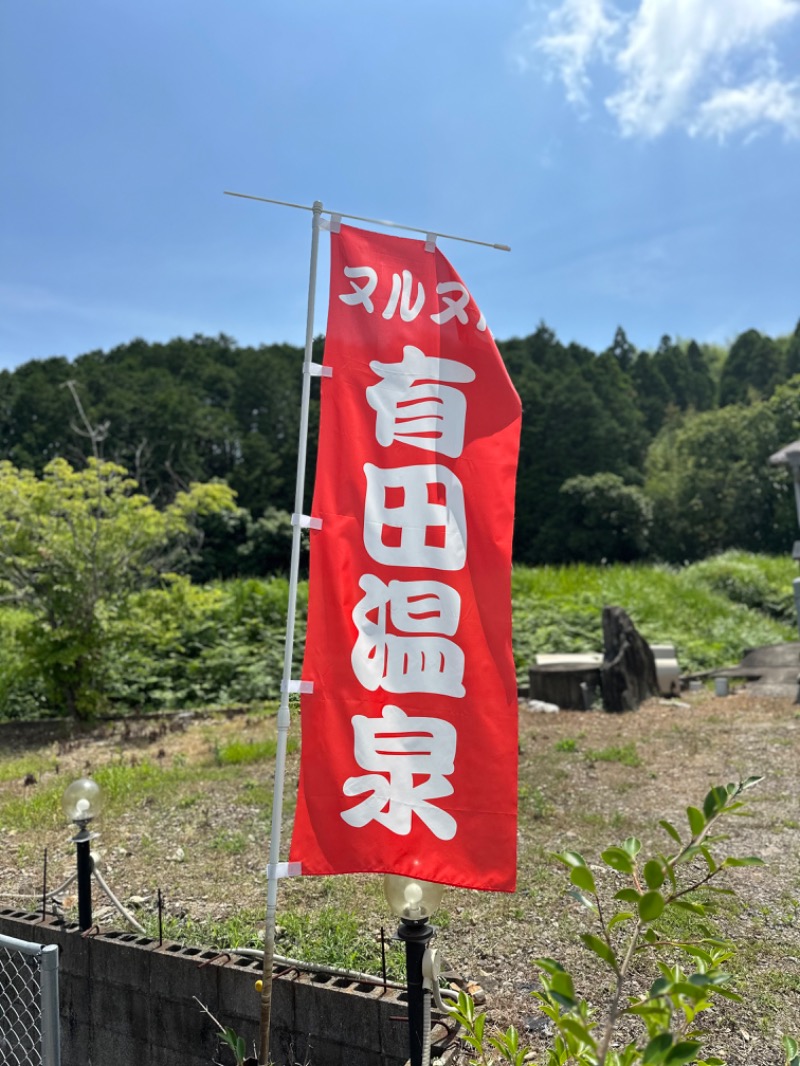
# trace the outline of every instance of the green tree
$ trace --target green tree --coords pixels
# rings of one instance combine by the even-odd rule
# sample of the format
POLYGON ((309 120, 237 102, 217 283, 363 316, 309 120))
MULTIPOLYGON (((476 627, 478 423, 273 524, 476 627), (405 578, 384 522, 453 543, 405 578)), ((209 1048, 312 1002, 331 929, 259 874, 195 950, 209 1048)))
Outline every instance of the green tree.
POLYGON ((579 475, 568 480, 561 486, 560 495, 565 498, 565 554, 570 561, 599 562, 631 562, 644 556, 647 552, 652 521, 652 505, 640 487, 626 484, 618 475, 604 472, 589 476, 579 475))
POLYGON ((688 406, 697 411, 709 410, 713 407, 716 392, 716 388, 709 364, 698 344, 692 340, 685 351, 688 364, 688 406))
POLYGON ((791 397, 781 389, 771 401, 744 406, 731 406, 686 417, 665 427, 649 448, 645 489, 654 505, 653 550, 656 555, 673 562, 698 559, 734 547, 757 552, 773 553, 789 550, 796 525, 791 498, 791 481, 784 471, 768 466, 768 456, 792 438, 783 436, 798 410, 797 391, 791 397))
POLYGON ((0 462, 0 579, 8 600, 28 609, 30 623, 19 631, 35 669, 43 676, 50 705, 58 711, 83 718, 92 714, 102 702, 102 651, 104 627, 131 592, 155 581, 160 575, 187 562, 196 538, 197 517, 235 509, 233 492, 224 484, 195 484, 177 496, 171 505, 159 511, 120 466, 91 458, 84 470, 76 471, 64 458, 47 463, 41 477, 6 460, 0 462))
POLYGON ((635 347, 629 340, 623 328, 619 326, 616 331, 611 346, 607 349, 607 353, 613 356, 617 361, 620 367, 626 374, 630 372, 636 357, 637 352, 635 347))
POLYGON ((791 337, 789 337, 786 355, 786 375, 788 379, 800 373, 800 320, 799 320, 791 337))
POLYGON ((768 398, 786 378, 785 358, 779 343, 751 328, 738 337, 732 346, 722 369, 719 392, 720 406, 738 403, 745 403, 768 398))
POLYGON ((639 353, 631 369, 631 379, 636 390, 637 404, 649 433, 654 436, 663 424, 668 407, 674 398, 669 386, 655 361, 655 357, 644 351, 639 353))

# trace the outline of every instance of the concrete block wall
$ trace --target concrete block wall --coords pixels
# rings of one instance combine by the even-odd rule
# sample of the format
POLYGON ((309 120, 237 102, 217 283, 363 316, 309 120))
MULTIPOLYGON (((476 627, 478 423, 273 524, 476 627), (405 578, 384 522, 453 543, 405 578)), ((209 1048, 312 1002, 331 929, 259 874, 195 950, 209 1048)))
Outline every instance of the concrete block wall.
MULTIPOLYGON (((128 932, 109 931, 82 935, 76 925, 51 917, 0 908, 0 933, 30 942, 59 945, 62 1066, 210 1066, 215 1060, 233 1062, 219 1047, 216 1027, 192 997, 197 997, 220 1022, 245 1038, 249 1052, 258 1040, 260 997, 254 986, 261 973, 261 962, 244 957, 157 941, 128 932)), ((408 1053, 405 992, 395 987, 291 970, 274 981, 271 1032, 271 1054, 278 1066, 404 1066, 408 1053)))

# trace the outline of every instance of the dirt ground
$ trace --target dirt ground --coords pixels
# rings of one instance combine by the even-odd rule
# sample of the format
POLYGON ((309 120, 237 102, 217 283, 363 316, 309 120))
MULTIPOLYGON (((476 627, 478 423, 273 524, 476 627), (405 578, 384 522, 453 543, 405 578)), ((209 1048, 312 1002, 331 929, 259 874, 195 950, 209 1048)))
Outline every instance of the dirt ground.
MULTIPOLYGON (((790 699, 737 694, 719 698, 705 690, 671 701, 653 700, 634 713, 613 716, 600 711, 543 713, 520 706, 519 886, 513 896, 448 890, 437 942, 452 968, 485 988, 491 1019, 503 1025, 513 1022, 536 1048, 547 1034, 530 994, 536 987, 535 957, 552 956, 573 969, 577 990, 602 1010, 609 982, 577 939, 580 931, 592 931, 580 908, 569 896, 566 872, 550 858, 552 851, 579 850, 595 868, 600 850, 635 834, 647 850, 668 851, 671 843, 657 822, 666 817, 684 832, 687 805, 700 806, 709 787, 762 774, 765 779, 749 794, 748 817, 730 818, 721 854, 762 856, 766 866, 729 871, 726 878, 738 897, 717 916, 714 931, 734 938, 740 951, 731 968, 744 1004, 725 1003, 706 1018, 710 1050, 734 1066, 769 1066, 782 1063, 781 1034, 800 1035, 800 792, 797 781, 800 710, 790 699)), ((74 849, 59 811, 38 818, 33 829, 8 814, 40 803, 75 777, 103 766, 186 768, 172 795, 142 793, 139 781, 125 804, 125 774, 98 843, 106 879, 122 899, 150 909, 159 887, 170 913, 226 922, 239 911, 262 909, 269 820, 264 808, 273 783, 270 759, 223 773, 218 767, 204 786, 191 768, 215 766, 214 756, 231 740, 254 743, 274 733, 274 719, 255 712, 104 724, 75 736, 0 726, 0 908, 35 909, 41 894, 44 848, 48 855, 48 884, 55 886, 74 869, 74 849)), ((313 911, 321 903, 348 908, 356 898, 366 932, 392 925, 373 877, 282 881, 279 908, 313 911)), ((98 899, 95 914, 103 927, 122 927, 118 917, 98 899)), ((633 975, 632 990, 644 990, 657 974, 644 965, 633 975)), ((297 753, 290 755, 287 797, 296 789, 297 753)), ((287 802, 287 841, 292 802, 287 802)), ((66 890, 63 906, 75 904, 66 890)))

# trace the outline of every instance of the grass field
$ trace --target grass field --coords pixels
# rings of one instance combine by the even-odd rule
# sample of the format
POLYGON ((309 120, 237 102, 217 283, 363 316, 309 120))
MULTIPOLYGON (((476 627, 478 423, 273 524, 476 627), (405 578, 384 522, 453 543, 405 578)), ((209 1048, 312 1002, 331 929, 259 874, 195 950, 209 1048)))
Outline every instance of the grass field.
MULTIPOLYGON (((535 714, 521 708, 518 885, 513 895, 448 890, 437 920, 437 942, 454 968, 487 989, 491 1016, 499 1023, 515 1022, 533 1040, 535 957, 546 954, 573 967, 579 991, 601 1006, 608 984, 577 938, 587 928, 581 908, 570 898, 567 875, 551 854, 566 848, 582 852, 601 878, 597 857, 604 848, 636 834, 648 849, 665 849, 671 843, 657 823, 663 817, 685 827, 687 805, 699 805, 711 785, 763 773, 766 778, 753 793, 747 817, 732 820, 728 847, 733 855, 761 854, 767 866, 731 871, 727 878, 737 897, 720 897, 708 931, 733 938, 739 947, 731 968, 745 1004, 726 1004, 712 1015, 713 1049, 731 1063, 753 1066, 780 1062, 780 1035, 800 1032, 800 804, 795 776, 800 722, 796 707, 785 700, 755 700, 743 693, 721 699, 704 690, 678 702, 654 701, 632 714, 579 713, 535 714)), ((64 785, 87 770, 104 786, 107 801, 99 844, 106 880, 154 934, 156 890, 163 893, 165 936, 204 946, 259 946, 263 920, 264 878, 271 804, 274 716, 267 712, 102 726, 79 736, 30 744, 9 725, 3 726, 0 762, 0 835, 6 844, 0 880, 0 906, 35 906, 41 891, 44 847, 48 849, 51 885, 70 875, 75 858, 59 803, 64 785)), ((380 973, 380 928, 389 938, 394 931, 377 876, 291 879, 281 883, 278 916, 281 954, 380 973)), ((298 758, 295 750, 290 754, 285 833, 290 831, 298 758)), ((94 912, 103 927, 120 927, 122 919, 97 895, 94 912)), ((402 975, 402 957, 390 943, 389 976, 402 975)), ((75 899, 68 889, 61 903, 74 916, 75 899)), ((641 985, 648 969, 643 960, 633 979, 641 985)), ((604 891, 614 894, 614 876, 606 872, 604 891)), ((685 935, 698 929, 672 929, 664 933, 685 935)))
MULTIPOLYGON (((763 774, 745 816, 729 825, 731 854, 763 856, 767 865, 725 874, 737 896, 720 896, 706 930, 691 921, 663 929, 665 938, 704 934, 731 937, 738 949, 730 968, 744 1004, 726 1003, 710 1017, 711 1049, 733 1066, 781 1064, 780 1036, 800 1033, 800 801, 796 775, 800 719, 796 705, 784 699, 759 699, 742 691, 718 699, 706 688, 677 701, 654 700, 632 714, 577 713, 537 714, 520 709, 518 887, 512 895, 449 890, 436 920, 439 944, 453 968, 486 988, 493 1022, 515 1023, 533 1044, 537 1040, 534 957, 548 955, 572 967, 578 990, 602 1010, 609 986, 578 938, 588 927, 554 852, 569 849, 583 853, 610 896, 619 885, 596 858, 604 848, 635 835, 656 852, 671 846, 658 820, 686 826, 686 806, 700 804, 711 786, 763 774)), ((275 744, 275 705, 262 702, 234 711, 101 723, 70 731, 64 723, 40 724, 37 736, 22 723, 0 723, 0 838, 5 844, 0 872, 0 907, 34 907, 41 895, 45 848, 51 886, 63 881, 73 870, 74 852, 59 804, 64 786, 75 777, 90 772, 105 790, 106 806, 99 845, 105 878, 152 934, 158 927, 155 900, 162 891, 164 936, 207 947, 257 947, 261 944, 275 744)), ((682 569, 626 567, 517 568, 513 577, 516 663, 522 678, 536 651, 601 650, 600 612, 605 604, 622 605, 648 640, 674 643, 684 671, 729 665, 749 646, 797 639, 790 585, 796 571, 791 561, 732 554, 682 569)), ((381 929, 389 941, 388 976, 401 977, 403 966, 378 877, 294 878, 280 883, 278 950, 281 954, 376 973, 381 969, 381 929)), ((292 726, 283 840, 288 841, 297 785, 299 728, 292 726)), ((104 927, 120 927, 120 916, 98 896, 94 915, 104 927)), ((652 976, 645 958, 633 973, 634 987, 646 987, 652 976)), ((68 888, 60 900, 65 914, 74 916, 76 900, 68 888)))

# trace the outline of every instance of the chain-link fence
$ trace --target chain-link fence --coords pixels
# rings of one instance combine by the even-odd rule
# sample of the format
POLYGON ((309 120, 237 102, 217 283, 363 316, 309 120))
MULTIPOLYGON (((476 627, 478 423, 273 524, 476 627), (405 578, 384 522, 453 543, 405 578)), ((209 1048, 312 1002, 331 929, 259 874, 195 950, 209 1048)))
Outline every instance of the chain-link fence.
POLYGON ((43 946, 0 935, 0 1065, 5 1066, 60 1066, 58 979, 58 949, 56 945, 43 946))

